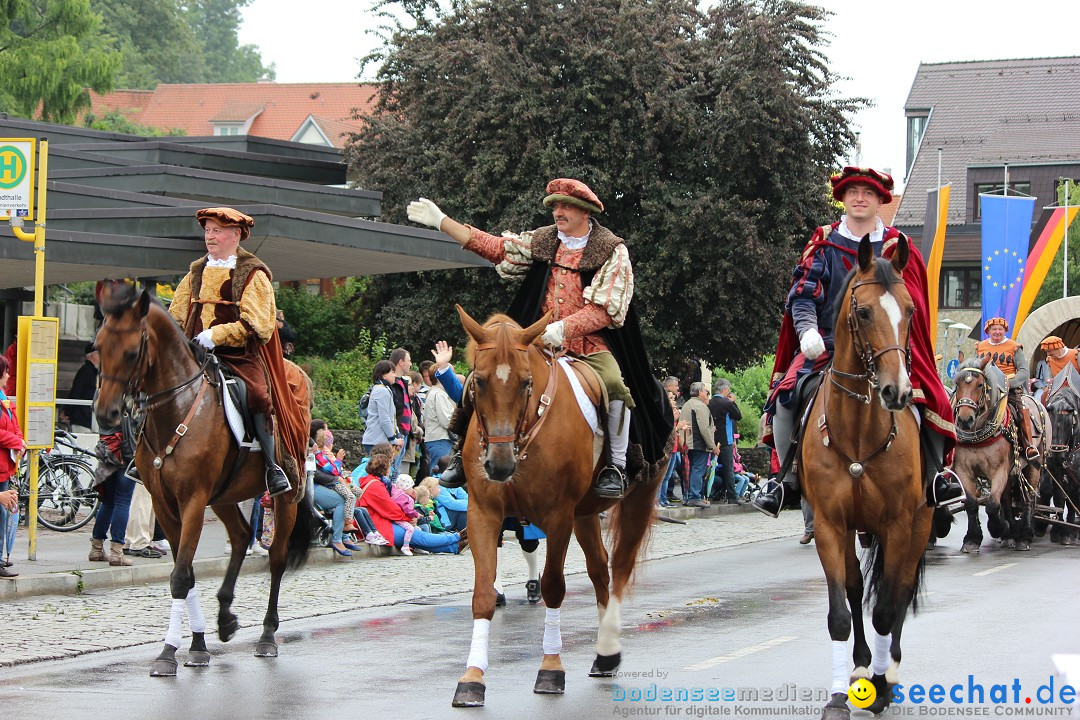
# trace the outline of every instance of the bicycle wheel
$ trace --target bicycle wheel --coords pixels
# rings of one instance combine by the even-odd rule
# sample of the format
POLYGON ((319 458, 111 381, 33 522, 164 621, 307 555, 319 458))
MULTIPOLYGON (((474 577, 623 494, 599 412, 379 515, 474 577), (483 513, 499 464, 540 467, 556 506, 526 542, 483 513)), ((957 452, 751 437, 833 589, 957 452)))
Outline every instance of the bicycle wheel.
POLYGON ((56 459, 43 459, 38 491, 38 522, 46 528, 63 532, 76 530, 86 525, 96 514, 100 500, 94 488, 94 468, 87 462, 75 457, 64 457, 56 459))

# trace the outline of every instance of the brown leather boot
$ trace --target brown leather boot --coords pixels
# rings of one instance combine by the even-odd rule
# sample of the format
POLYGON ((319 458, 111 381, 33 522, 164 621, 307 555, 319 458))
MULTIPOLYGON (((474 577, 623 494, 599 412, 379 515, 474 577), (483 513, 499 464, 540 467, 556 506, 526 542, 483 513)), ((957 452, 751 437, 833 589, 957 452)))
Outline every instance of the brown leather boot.
POLYGON ((1026 405, 1022 405, 1021 413, 1022 415, 1022 421, 1021 425, 1024 436, 1023 440, 1025 448, 1025 455, 1028 460, 1035 460, 1040 457, 1040 453, 1034 442, 1034 431, 1029 409, 1026 405))
POLYGON ((111 542, 110 547, 109 562, 110 566, 131 566, 133 562, 130 557, 126 556, 123 551, 123 543, 111 542))
POLYGON ((103 561, 108 561, 109 557, 104 553, 104 541, 102 540, 91 538, 91 550, 89 554, 88 560, 92 562, 103 561))

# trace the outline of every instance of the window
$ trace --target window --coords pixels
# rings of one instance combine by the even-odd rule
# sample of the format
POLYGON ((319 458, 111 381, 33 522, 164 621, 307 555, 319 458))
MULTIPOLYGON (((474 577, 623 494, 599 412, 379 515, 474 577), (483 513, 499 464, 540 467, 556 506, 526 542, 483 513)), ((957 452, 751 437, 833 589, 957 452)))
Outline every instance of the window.
POLYGON ((919 111, 926 114, 917 115, 907 117, 907 138, 906 169, 910 171, 927 125, 929 115, 929 111, 919 111))
MULTIPOLYGON (((973 221, 978 223, 981 219, 981 194, 1001 194, 1004 186, 1003 182, 995 183, 979 183, 975 184, 975 204, 973 221)), ((1031 186, 1029 181, 1020 181, 1014 182, 1010 181, 1009 186, 1009 190, 1010 194, 1019 194, 1030 195, 1031 186)))
POLYGON ((214 125, 214 136, 235 136, 240 134, 241 125, 214 125))
POLYGON ((981 305, 981 273, 979 267, 964 267, 962 268, 942 268, 940 278, 939 307, 943 309, 979 309, 981 305))

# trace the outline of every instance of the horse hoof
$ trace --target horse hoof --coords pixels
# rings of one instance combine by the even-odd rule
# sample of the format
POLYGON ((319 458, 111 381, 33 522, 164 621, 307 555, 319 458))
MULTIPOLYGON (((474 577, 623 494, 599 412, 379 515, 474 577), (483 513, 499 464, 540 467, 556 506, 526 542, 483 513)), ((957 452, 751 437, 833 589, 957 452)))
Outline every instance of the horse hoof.
POLYGON ((589 677, 613 677, 621 662, 621 653, 616 653, 608 656, 597 655, 589 672, 589 677))
POLYGON ((980 544, 972 541, 966 541, 962 547, 962 552, 966 554, 973 553, 978 554, 980 551, 980 544))
POLYGON ((1030 551, 1030 542, 1024 541, 1016 541, 1014 546, 1014 550, 1019 551, 1030 551))
POLYGON ((235 615, 230 615, 223 623, 219 618, 219 638, 221 642, 227 642, 233 638, 239 629, 238 620, 235 615))
POLYGON ((484 707, 486 685, 480 682, 458 682, 454 697, 452 703, 452 707, 484 707))
POLYGON ((211 657, 209 652, 204 650, 190 650, 188 653, 187 658, 184 664, 185 667, 209 667, 211 657))
POLYGON ((1011 539, 1003 539, 1001 542, 1001 547, 1005 549, 1010 549, 1015 548, 1015 540, 1011 539))
POLYGON ((177 673, 177 667, 178 663, 175 659, 158 657, 153 663, 150 672, 150 677, 175 677, 177 673))
POLYGON ((257 643, 255 654, 255 657, 278 657, 278 644, 271 642, 261 641, 257 643))
POLYGON ((847 695, 843 693, 835 693, 830 701, 824 708, 821 716, 822 720, 849 720, 850 716, 850 711, 847 704, 847 695))
POLYGON ((563 694, 565 690, 565 670, 547 670, 541 669, 538 672, 533 692, 539 694, 563 694))
POLYGON ((883 712, 891 703, 893 689, 896 684, 887 682, 884 675, 879 675, 875 674, 871 679, 876 691, 876 696, 873 702, 865 709, 876 715, 883 712))

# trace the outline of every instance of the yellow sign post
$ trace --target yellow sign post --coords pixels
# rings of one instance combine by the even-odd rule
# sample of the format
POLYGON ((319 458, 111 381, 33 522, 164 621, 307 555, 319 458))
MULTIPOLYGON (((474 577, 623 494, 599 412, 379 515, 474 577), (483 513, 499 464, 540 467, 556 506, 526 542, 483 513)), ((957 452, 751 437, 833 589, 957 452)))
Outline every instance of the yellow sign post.
MULTIPOLYGON (((44 275, 46 224, 46 203, 48 140, 42 139, 36 149, 34 139, 0 139, 0 211, 9 222, 15 236, 22 241, 33 242, 35 257, 35 296, 33 317, 19 317, 16 395, 19 421, 28 447, 32 450, 52 447, 55 412, 56 373, 59 332, 58 319, 44 317, 44 275), (37 148, 37 211, 35 216, 33 186, 35 160, 37 148), (22 229, 24 220, 35 220, 34 232, 26 232, 22 229)), ((28 560, 36 560, 38 485, 39 466, 35 452, 28 459, 29 475, 28 560)))

